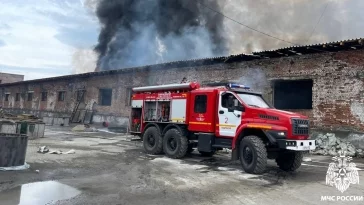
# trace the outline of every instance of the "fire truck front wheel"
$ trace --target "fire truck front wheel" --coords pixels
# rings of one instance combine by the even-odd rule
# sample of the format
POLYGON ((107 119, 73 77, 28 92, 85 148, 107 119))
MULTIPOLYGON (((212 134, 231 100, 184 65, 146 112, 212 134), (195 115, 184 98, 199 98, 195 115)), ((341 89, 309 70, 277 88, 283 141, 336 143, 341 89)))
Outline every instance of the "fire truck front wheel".
POLYGON ((239 150, 240 154, 240 160, 243 168, 245 172, 253 174, 261 174, 265 171, 267 163, 267 151, 265 145, 261 139, 259 137, 255 136, 245 136, 240 142, 239 150))
POLYGON ((294 171, 298 169, 300 167, 303 160, 303 152, 297 151, 283 151, 279 153, 277 159, 276 157, 276 162, 280 169, 284 171, 294 171))
POLYGON ((184 157, 187 153, 188 149, 188 142, 189 144, 187 137, 182 134, 178 129, 174 128, 172 128, 166 132, 163 138, 163 149, 166 155, 171 158, 180 158, 184 157))
POLYGON ((152 126, 148 128, 147 129, 144 133, 143 138, 143 143, 145 151, 149 154, 155 154, 153 155, 160 154, 163 152, 163 141, 160 132, 157 127, 153 126, 152 126))

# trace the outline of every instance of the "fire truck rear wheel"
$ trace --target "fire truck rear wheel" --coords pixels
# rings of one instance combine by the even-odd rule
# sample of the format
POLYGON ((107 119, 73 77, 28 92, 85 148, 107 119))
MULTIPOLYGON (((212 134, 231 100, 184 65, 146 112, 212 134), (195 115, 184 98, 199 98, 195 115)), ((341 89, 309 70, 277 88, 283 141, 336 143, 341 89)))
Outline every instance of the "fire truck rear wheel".
POLYGON ((240 151, 240 160, 243 168, 245 172, 253 174, 261 174, 265 171, 267 163, 267 151, 265 145, 262 140, 259 137, 255 136, 245 136, 240 142, 239 153, 240 151))
POLYGON ((280 152, 277 158, 276 157, 276 162, 280 169, 284 171, 294 171, 298 169, 301 165, 303 158, 303 152, 295 151, 287 151, 285 152, 280 152))
POLYGON ((186 136, 182 135, 182 134, 178 129, 174 128, 172 128, 166 132, 163 138, 163 149, 166 155, 171 158, 180 158, 184 157, 187 153, 188 149, 188 144, 189 142, 186 136))
POLYGON ((160 132, 157 127, 153 126, 148 128, 147 129, 144 133, 143 138, 143 142, 144 148, 148 154, 154 154, 152 155, 161 154, 163 151, 163 140, 161 136, 160 132))

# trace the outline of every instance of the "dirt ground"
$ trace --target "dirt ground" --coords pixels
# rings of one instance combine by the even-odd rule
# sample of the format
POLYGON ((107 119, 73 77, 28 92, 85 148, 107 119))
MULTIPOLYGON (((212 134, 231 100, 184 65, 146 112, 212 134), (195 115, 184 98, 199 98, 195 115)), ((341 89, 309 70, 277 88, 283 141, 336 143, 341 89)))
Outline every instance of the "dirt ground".
MULTIPOLYGON (((312 162, 305 162, 299 170, 293 173, 284 172, 279 170, 272 160, 266 174, 260 175, 252 175, 243 172, 238 161, 229 161, 229 153, 222 151, 213 157, 201 157, 196 151, 182 160, 170 159, 162 156, 152 156, 144 153, 141 143, 128 141, 125 135, 102 132, 92 133, 74 133, 64 128, 48 127, 44 138, 29 141, 26 160, 31 168, 21 171, 0 171, 0 199, 5 197, 8 203, 18 203, 25 191, 15 195, 8 191, 27 183, 45 181, 56 181, 74 188, 81 192, 72 198, 57 201, 52 204, 160 204, 250 204, 296 204, 363 204, 364 201, 322 201, 321 196, 352 196, 364 196, 364 183, 352 185, 343 193, 339 192, 336 188, 326 185, 325 179, 328 165, 331 161, 331 157, 321 156, 305 156, 311 158, 312 162), (45 154, 37 153, 38 147, 46 145, 53 150, 67 151, 74 148, 76 154, 45 154)), ((359 170, 360 179, 364 180, 364 159, 353 159, 359 170)), ((47 195, 46 189, 43 195, 47 195)))

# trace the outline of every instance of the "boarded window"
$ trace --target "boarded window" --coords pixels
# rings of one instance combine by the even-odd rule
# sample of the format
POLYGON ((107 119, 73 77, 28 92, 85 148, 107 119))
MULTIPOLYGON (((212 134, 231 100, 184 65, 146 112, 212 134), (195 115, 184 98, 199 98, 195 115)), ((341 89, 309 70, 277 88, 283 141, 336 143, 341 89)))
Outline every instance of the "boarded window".
POLYGON ((9 101, 9 98, 10 94, 5 94, 5 101, 9 101))
POLYGON ((207 95, 197 95, 195 96, 194 111, 196 113, 206 113, 207 105, 207 95))
POLYGON ((58 94, 58 101, 64 101, 65 99, 65 91, 60 91, 58 94))
POLYGON ((100 89, 99 92, 99 105, 104 106, 111 106, 112 98, 112 89, 100 89))
POLYGON ((87 92, 84 90, 78 90, 76 96, 77 94, 77 101, 80 102, 84 102, 84 96, 85 96, 84 92, 87 92))
POLYGON ((278 109, 312 109, 312 92, 313 80, 282 80, 280 81, 274 81, 274 107, 278 109))
POLYGON ((42 92, 41 95, 41 101, 47 101, 47 92, 42 92))
POLYGON ((15 101, 20 101, 20 93, 16 93, 15 101))
POLYGON ((33 93, 31 92, 29 93, 28 94, 27 100, 29 101, 32 101, 33 99, 33 93))

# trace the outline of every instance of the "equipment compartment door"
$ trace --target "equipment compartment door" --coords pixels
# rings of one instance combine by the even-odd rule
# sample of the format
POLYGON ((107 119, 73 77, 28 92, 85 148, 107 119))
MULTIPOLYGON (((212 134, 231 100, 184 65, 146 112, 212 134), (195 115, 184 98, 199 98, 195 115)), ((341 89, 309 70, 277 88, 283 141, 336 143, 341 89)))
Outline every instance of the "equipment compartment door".
MULTIPOLYGON (((233 109, 229 111, 228 107, 234 107, 231 105, 229 105, 229 98, 231 98, 230 103, 235 100, 237 100, 233 93, 221 91, 220 90, 219 97, 218 114, 218 124, 217 122, 218 134, 216 135, 223 136, 234 137, 236 133, 236 131, 241 122, 241 120, 242 112, 237 110, 238 109, 233 109)), ((241 106, 241 104, 239 101, 239 106, 241 106)))
POLYGON ((202 132, 214 132, 214 109, 216 104, 214 99, 216 99, 217 98, 213 98, 213 92, 193 92, 191 95, 190 102, 191 102, 189 110, 190 113, 189 118, 189 130, 193 131, 202 132))

